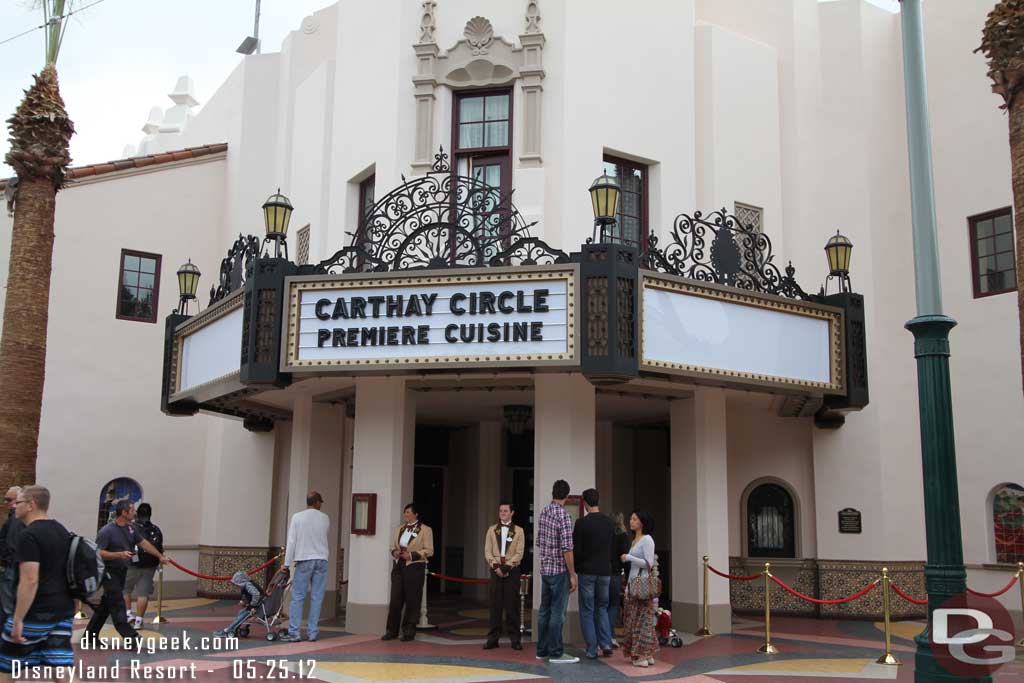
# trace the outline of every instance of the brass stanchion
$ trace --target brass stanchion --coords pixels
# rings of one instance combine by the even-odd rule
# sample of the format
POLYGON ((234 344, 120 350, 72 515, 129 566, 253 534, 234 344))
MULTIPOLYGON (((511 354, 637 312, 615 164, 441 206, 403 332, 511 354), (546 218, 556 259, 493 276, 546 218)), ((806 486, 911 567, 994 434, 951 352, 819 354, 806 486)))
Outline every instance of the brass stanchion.
POLYGON ((763 571, 764 581, 765 628, 765 642, 762 646, 758 648, 757 652, 768 654, 778 654, 778 649, 771 643, 770 636, 770 583, 771 579, 770 566, 770 562, 765 562, 763 571))
POLYGON ((521 573, 519 589, 520 605, 520 624, 519 629, 521 638, 532 631, 526 625, 525 619, 526 609, 526 599, 529 593, 531 577, 521 573))
POLYGON ((890 605, 890 597, 889 588, 890 580, 887 567, 882 567, 882 573, 883 603, 884 629, 885 651, 883 655, 876 660, 877 663, 888 665, 901 665, 899 661, 892 653, 891 646, 890 605))
POLYGON ((416 628, 419 630, 427 630, 436 628, 436 625, 431 624, 428 618, 427 595, 427 590, 428 586, 427 581, 430 572, 428 567, 425 572, 421 599, 420 618, 416 628))
POLYGON ((86 619, 87 617, 82 608, 82 603, 80 600, 76 600, 76 612, 74 615, 74 619, 86 619))
POLYGON ((158 594, 157 599, 157 614, 152 621, 153 624, 163 624, 168 622, 168 620, 162 616, 163 569, 163 566, 159 566, 157 570, 159 575, 158 580, 158 585, 157 590, 158 594))
MULTIPOLYGON (((1018 585, 1020 594, 1022 614, 1022 619, 1024 619, 1024 562, 1018 562, 1018 585)), ((1018 647, 1024 648, 1024 636, 1017 644, 1018 647)))
POLYGON ((695 635, 708 637, 713 635, 709 625, 709 556, 704 554, 703 558, 703 620, 702 627, 694 633, 695 635))

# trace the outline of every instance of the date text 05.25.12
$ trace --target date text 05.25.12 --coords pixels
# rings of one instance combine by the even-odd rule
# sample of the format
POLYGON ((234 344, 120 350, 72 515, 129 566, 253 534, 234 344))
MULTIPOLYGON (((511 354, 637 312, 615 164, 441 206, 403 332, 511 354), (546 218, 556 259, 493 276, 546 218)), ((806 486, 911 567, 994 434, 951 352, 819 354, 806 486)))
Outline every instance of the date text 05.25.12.
POLYGON ((305 680, 310 679, 316 666, 316 659, 301 659, 294 661, 282 659, 233 659, 232 664, 232 678, 238 680, 305 680))

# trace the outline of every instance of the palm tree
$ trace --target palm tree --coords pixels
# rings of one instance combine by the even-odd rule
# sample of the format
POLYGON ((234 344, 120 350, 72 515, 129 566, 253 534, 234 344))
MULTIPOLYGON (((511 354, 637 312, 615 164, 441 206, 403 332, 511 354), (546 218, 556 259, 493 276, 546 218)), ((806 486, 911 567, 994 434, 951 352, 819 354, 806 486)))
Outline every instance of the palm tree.
POLYGON ((1021 281, 1024 276, 1024 198, 1024 99, 1018 96, 1024 88, 1024 0, 1001 0, 993 9, 988 16, 983 29, 981 46, 974 51, 982 51, 988 59, 988 75, 993 82, 992 90, 1003 98, 1002 108, 1008 111, 1009 140, 1016 239, 1016 269, 1022 377, 1024 383, 1024 286, 1021 281))
POLYGON ((17 175, 17 181, 7 289, 0 346, 0 387, 4 388, 0 407, 0 486, 34 483, 35 479, 38 438, 44 379, 56 192, 63 186, 70 161, 69 142, 74 130, 60 95, 55 65, 71 3, 63 0, 42 0, 45 23, 46 62, 9 121, 11 147, 5 158, 17 175))

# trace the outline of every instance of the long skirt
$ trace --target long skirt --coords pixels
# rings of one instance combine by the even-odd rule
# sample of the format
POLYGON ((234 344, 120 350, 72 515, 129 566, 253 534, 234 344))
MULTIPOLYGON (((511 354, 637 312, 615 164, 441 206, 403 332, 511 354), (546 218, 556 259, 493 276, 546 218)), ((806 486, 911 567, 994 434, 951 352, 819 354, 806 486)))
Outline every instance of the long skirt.
POLYGON ((627 594, 624 598, 624 608, 623 612, 624 628, 623 652, 627 659, 636 660, 654 658, 659 649, 655 626, 655 609, 653 599, 641 600, 632 598, 627 594))

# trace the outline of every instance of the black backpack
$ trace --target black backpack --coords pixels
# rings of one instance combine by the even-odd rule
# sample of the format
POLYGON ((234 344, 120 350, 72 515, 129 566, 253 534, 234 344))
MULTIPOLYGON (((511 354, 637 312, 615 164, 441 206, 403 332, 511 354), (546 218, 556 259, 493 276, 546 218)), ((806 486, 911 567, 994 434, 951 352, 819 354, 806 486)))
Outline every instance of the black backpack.
POLYGON ((88 602, 89 598, 101 588, 106 575, 105 564, 99 553, 96 543, 87 538, 71 533, 70 545, 67 566, 67 580, 69 593, 76 599, 88 602))

